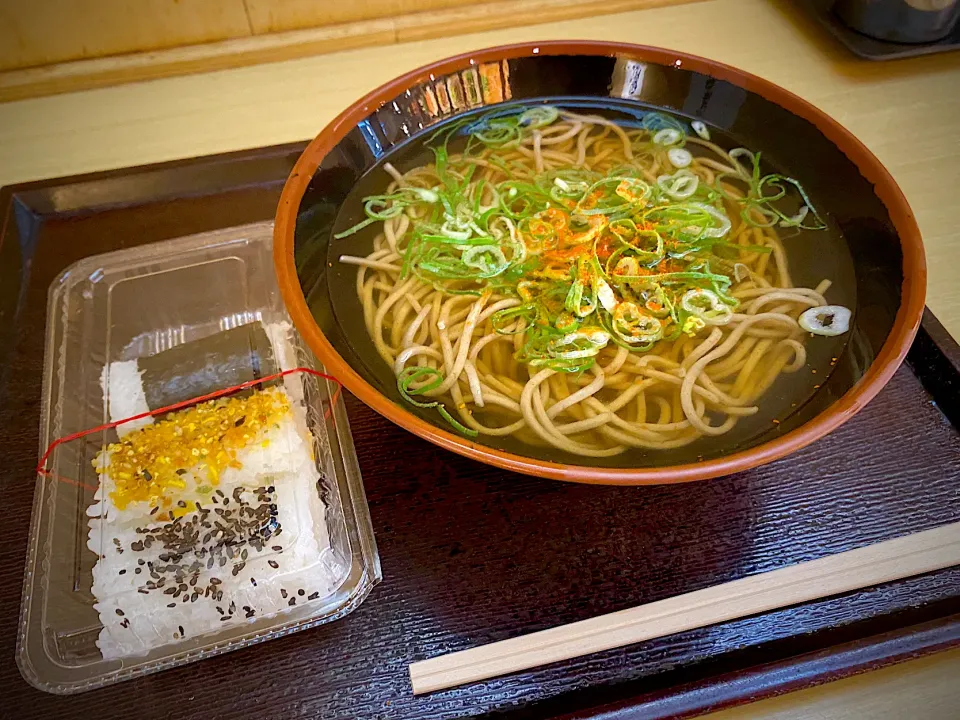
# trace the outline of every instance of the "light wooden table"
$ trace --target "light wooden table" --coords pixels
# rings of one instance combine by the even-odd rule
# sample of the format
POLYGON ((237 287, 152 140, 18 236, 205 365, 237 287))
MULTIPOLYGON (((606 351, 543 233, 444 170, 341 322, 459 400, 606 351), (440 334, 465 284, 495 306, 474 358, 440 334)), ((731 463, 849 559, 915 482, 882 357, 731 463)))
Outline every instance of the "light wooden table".
MULTIPOLYGON (((715 0, 699 3, 355 51, 0 105, 0 185, 54 176, 100 170, 310 138, 341 109, 367 91, 402 72, 441 57, 494 44, 543 39, 580 38, 616 40, 658 45, 708 56, 762 75, 815 103, 858 135, 891 170, 913 207, 924 236, 930 273, 928 304, 954 335, 960 335, 960 284, 954 283, 960 259, 960 238, 956 194, 960 184, 960 53, 876 64, 856 59, 787 3, 758 0, 715 0)), ((920 718, 924 720, 956 718, 960 701, 960 654, 959 650, 714 715, 720 718, 920 718)))

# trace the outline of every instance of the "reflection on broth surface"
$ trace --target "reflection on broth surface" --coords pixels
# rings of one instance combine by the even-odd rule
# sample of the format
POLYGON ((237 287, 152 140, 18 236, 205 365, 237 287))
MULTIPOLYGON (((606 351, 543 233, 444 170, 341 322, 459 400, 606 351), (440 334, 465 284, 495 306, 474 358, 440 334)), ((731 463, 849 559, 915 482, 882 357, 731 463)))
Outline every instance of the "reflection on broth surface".
POLYGON ((731 448, 781 422, 803 404, 830 373, 845 344, 856 292, 852 263, 842 236, 796 180, 776 172, 774 163, 703 123, 618 104, 574 103, 558 100, 508 105, 460 116, 400 148, 362 178, 340 210, 330 248, 332 304, 360 357, 379 356, 379 369, 393 373, 402 399, 482 442, 556 458, 559 450, 586 458, 619 458, 628 463, 683 447, 688 458, 731 448), (349 325, 362 315, 367 337, 349 325))

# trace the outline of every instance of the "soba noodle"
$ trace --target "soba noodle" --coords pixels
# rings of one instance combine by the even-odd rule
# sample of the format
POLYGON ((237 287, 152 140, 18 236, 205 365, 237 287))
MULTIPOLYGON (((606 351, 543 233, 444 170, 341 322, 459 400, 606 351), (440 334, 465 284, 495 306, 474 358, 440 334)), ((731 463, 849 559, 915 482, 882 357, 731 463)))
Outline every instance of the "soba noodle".
POLYGON ((827 279, 814 288, 794 287, 778 227, 816 229, 824 227, 799 185, 787 177, 760 174, 759 157, 741 148, 729 152, 710 141, 706 126, 695 122, 693 136, 674 118, 650 112, 639 126, 625 127, 604 117, 541 106, 500 111, 447 129, 434 143, 435 162, 402 173, 386 164, 391 179, 385 195, 366 199, 367 219, 338 237, 383 222, 367 257, 342 256, 340 261, 357 265, 356 289, 363 308, 363 322, 381 357, 394 369, 402 395, 413 404, 436 408, 458 429, 473 436, 510 436, 587 457, 614 456, 631 448, 666 449, 729 432, 741 418, 758 412, 760 399, 782 373, 793 373, 805 366, 807 331, 836 334, 845 330, 849 312, 826 304, 827 279), (468 145, 458 154, 448 152, 449 140, 465 135, 468 145), (790 215, 778 206, 792 201, 800 210, 790 215))

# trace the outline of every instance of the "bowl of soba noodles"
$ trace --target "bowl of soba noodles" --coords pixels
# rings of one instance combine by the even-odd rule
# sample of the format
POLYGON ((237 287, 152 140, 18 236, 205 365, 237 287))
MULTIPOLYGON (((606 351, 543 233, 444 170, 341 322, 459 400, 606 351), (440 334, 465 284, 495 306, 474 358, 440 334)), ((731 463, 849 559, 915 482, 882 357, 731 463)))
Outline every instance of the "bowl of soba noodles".
POLYGON ((879 161, 842 126, 803 100, 766 80, 709 60, 662 49, 600 42, 550 42, 488 49, 454 57, 408 73, 370 93, 339 115, 305 150, 284 186, 275 224, 275 261, 282 294, 297 327, 326 368, 365 403, 401 427, 454 452, 506 469, 557 479, 604 484, 646 484, 690 481, 736 472, 783 457, 835 429, 874 397, 902 363, 924 308, 925 264, 920 233, 903 195, 879 161))

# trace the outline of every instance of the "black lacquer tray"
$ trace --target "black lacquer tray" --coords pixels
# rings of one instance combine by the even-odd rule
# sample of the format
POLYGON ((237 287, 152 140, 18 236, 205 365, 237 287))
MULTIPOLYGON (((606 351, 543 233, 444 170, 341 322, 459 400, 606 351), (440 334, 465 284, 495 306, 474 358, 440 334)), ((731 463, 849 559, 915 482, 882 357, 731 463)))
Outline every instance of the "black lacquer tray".
POLYGON ((960 349, 929 312, 906 364, 866 410, 828 437, 785 460, 739 475, 687 485, 623 488, 570 485, 511 474, 441 450, 395 427, 350 397, 348 406, 384 569, 384 580, 357 612, 334 624, 83 695, 57 698, 34 689, 20 678, 13 660, 37 455, 47 286, 67 264, 94 253, 271 218, 283 183, 303 144, 297 144, 5 188, 0 195, 0 435, 4 440, 0 475, 5 521, 0 550, 0 715, 21 718, 302 718, 597 717, 683 717, 828 680, 960 644, 960 568, 951 569, 428 696, 413 697, 406 670, 410 662, 674 595, 758 572, 960 520, 960 349))

